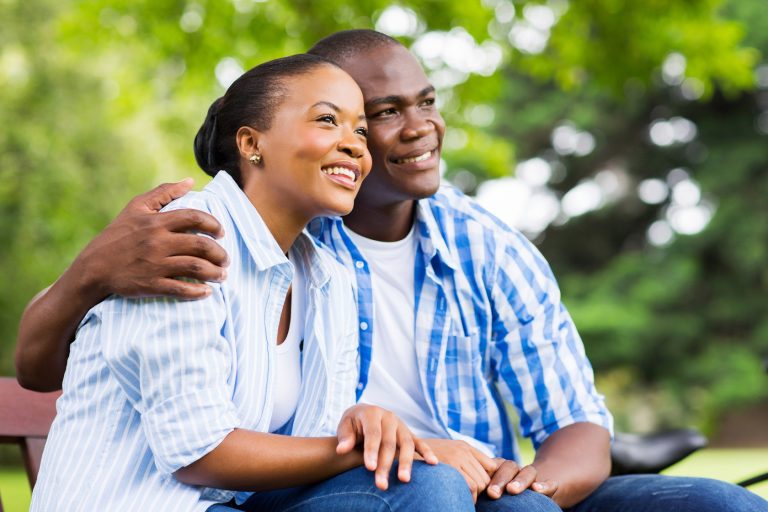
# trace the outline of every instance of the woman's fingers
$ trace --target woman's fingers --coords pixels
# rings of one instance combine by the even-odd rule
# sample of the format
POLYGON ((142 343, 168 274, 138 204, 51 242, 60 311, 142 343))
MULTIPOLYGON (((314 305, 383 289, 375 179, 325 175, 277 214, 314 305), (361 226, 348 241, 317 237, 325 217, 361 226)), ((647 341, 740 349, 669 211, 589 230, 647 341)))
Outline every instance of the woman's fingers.
POLYGON ((425 462, 431 465, 435 465, 438 464, 439 460, 433 449, 431 447, 427 442, 420 438, 415 438, 414 443, 416 452, 423 458, 425 462))
POLYGON ((363 435, 363 447, 364 465, 370 471, 375 471, 378 466, 378 461, 379 449, 381 444, 382 432, 380 416, 373 411, 368 410, 362 415, 361 424, 363 435))
POLYGON ((402 482, 409 482, 411 477, 412 466, 415 453, 415 441, 417 440, 406 428, 398 430, 398 444, 399 448, 398 467, 398 479, 402 482))
POLYGON ((394 461, 398 446, 398 434, 399 420, 392 413, 386 412, 381 415, 380 426, 381 435, 378 450, 378 454, 377 463, 375 471, 375 478, 376 486, 380 489, 385 491, 388 487, 388 483, 389 473, 394 461))
POLYGON ((349 453, 354 449, 357 443, 357 437, 353 419, 345 415, 342 419, 337 429, 337 439, 338 441, 336 449, 337 454, 342 455, 349 453))

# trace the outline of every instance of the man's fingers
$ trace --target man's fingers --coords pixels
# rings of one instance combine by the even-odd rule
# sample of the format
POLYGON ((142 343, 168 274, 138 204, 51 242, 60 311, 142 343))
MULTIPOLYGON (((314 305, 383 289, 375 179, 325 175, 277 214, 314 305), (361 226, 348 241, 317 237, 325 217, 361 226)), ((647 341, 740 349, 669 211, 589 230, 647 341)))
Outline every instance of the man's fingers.
POLYGON ((531 487, 533 490, 542 494, 552 497, 557 490, 559 486, 558 482, 550 480, 544 481, 538 481, 533 483, 531 487))
POLYGON ((194 183, 194 179, 188 177, 181 181, 173 183, 165 183, 158 186, 146 193, 134 198, 138 206, 142 207, 148 211, 158 211, 163 207, 175 199, 181 197, 191 190, 194 183))
POLYGON ((191 300, 204 298, 210 295, 212 290, 209 285, 202 283, 193 283, 170 278, 160 278, 151 283, 151 289, 144 291, 140 290, 135 296, 147 297, 150 296, 166 296, 191 300))
POLYGON ((168 248, 174 251, 168 256, 192 256, 205 259, 217 267, 223 267, 228 266, 229 262, 227 253, 221 245, 208 237, 191 234, 174 234, 169 236, 173 236, 173 246, 168 248))
POLYGON ((356 433, 352 419, 346 416, 342 418, 342 419, 337 429, 337 438, 338 442, 336 450, 337 454, 342 455, 351 452, 357 444, 356 433))
POLYGON ((166 258, 163 262, 163 267, 164 273, 169 277, 180 277, 189 278, 201 281, 219 282, 226 278, 226 270, 214 265, 204 259, 187 256, 173 256, 166 258))
POLYGON ((498 469, 494 472, 488 487, 487 492, 490 498, 497 499, 501 497, 508 483, 510 483, 517 475, 520 469, 515 461, 499 459, 496 461, 500 463, 498 469))
POLYGON ((163 227, 169 231, 178 232, 197 232, 207 234, 215 238, 221 238, 223 235, 223 228, 216 218, 205 212, 193 209, 180 209, 160 213, 153 219, 156 225, 163 227))
POLYGON ((439 460, 437 456, 433 450, 427 442, 419 438, 416 438, 414 443, 416 452, 421 455, 425 462, 431 465, 435 465, 438 464, 439 460))
POLYGON ((531 465, 523 467, 506 487, 508 493, 513 494, 518 494, 531 487, 537 475, 536 468, 531 465))
POLYGON ((467 468, 461 467, 463 468, 458 468, 460 473, 464 478, 469 488, 473 498, 473 502, 476 503, 478 494, 478 486, 476 481, 466 469, 467 468))
POLYGON ((399 449, 398 466, 398 479, 402 482, 409 482, 410 480, 412 467, 415 451, 415 438, 409 434, 405 434, 401 431, 398 431, 398 445, 399 449))

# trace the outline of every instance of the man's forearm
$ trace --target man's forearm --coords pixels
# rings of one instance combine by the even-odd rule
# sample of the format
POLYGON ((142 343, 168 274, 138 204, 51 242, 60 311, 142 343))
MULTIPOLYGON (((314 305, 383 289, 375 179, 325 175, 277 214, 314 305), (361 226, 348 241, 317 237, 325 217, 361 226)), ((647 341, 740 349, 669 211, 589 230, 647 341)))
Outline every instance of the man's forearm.
POLYGON ((24 387, 38 391, 51 391, 60 389, 66 365, 70 344, 74 337, 77 327, 87 311, 104 298, 103 294, 94 283, 89 282, 86 273, 87 269, 81 269, 77 260, 55 283, 32 299, 23 313, 18 332, 15 362, 18 382, 24 387))
POLYGON ((558 505, 565 508, 579 503, 598 487, 610 475, 610 435, 606 429, 598 425, 590 423, 575 423, 557 431, 548 438, 537 451, 533 464, 537 470, 537 480, 551 480, 558 483, 558 489, 553 498, 558 505))

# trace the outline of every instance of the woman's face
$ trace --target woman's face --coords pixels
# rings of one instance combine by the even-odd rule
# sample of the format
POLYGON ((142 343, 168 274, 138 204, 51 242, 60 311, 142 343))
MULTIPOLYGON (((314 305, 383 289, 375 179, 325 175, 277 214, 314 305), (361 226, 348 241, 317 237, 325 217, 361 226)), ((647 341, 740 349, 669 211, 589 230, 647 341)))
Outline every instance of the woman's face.
POLYGON ((338 68, 329 65, 319 67, 306 74, 288 79, 284 82, 285 94, 274 115, 272 126, 259 139, 258 145, 264 164, 251 172, 264 174, 257 180, 259 187, 269 187, 272 197, 279 197, 286 207, 310 219, 322 215, 343 215, 350 212, 361 182, 371 169, 371 157, 366 145, 367 128, 362 93, 350 76, 338 68))

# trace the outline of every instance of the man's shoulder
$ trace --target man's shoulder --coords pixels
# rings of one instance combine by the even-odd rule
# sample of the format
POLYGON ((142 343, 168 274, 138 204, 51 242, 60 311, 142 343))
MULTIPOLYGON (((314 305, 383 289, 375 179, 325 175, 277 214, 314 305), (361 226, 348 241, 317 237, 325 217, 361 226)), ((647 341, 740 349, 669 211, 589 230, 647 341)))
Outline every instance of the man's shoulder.
POLYGON ((504 222, 477 202, 474 198, 467 195, 451 184, 443 184, 435 195, 425 200, 426 205, 439 225, 450 224, 462 226, 461 231, 466 233, 468 229, 494 240, 512 240, 527 243, 527 238, 518 230, 504 222))

